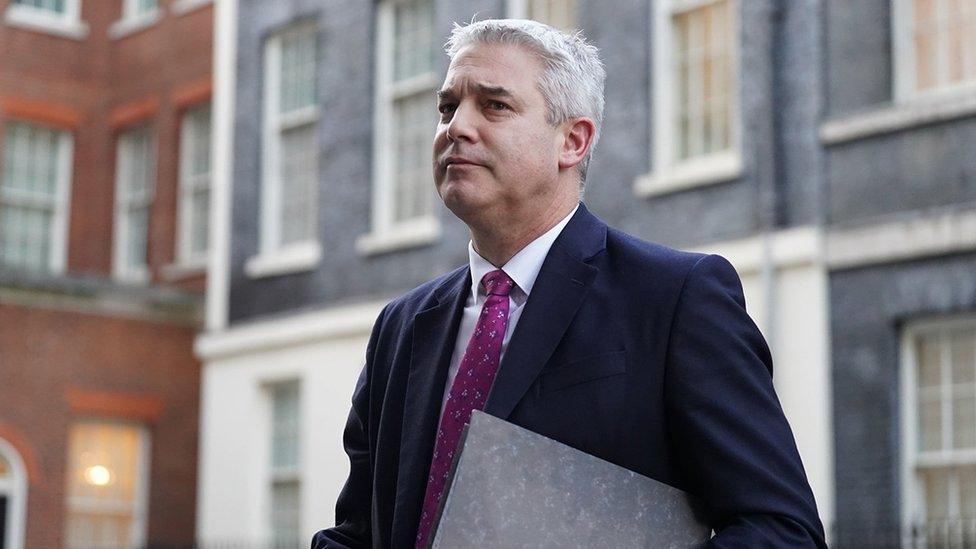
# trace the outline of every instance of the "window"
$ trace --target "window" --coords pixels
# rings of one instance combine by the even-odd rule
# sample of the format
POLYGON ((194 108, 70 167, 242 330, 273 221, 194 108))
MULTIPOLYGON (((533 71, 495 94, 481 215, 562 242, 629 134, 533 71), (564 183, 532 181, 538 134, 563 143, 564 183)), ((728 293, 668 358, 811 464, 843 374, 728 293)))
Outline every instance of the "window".
POLYGON ((269 388, 272 416, 271 445, 270 525, 275 547, 303 546, 305 540, 301 537, 300 518, 301 482, 300 477, 300 421, 299 416, 300 394, 298 381, 273 384, 269 388))
POLYGON ((70 429, 68 464, 66 533, 68 548, 98 548, 102 549, 140 547, 145 541, 148 480, 149 438, 146 430, 138 425, 116 422, 88 420, 75 423, 70 429))
POLYGON ((574 31, 578 26, 578 0, 508 0, 508 18, 529 19, 547 24, 565 31, 574 31))
POLYGON ((0 438, 0 548, 9 549, 22 549, 24 545, 26 513, 27 483, 27 477, 25 468, 18 452, 6 441, 0 438))
POLYGON ((970 0, 893 0, 895 90, 896 100, 906 100, 935 92, 956 90, 976 86, 976 5, 970 0))
POLYGON ((707 183, 733 179, 741 173, 741 160, 739 150, 739 134, 736 1, 732 0, 663 0, 655 3, 653 69, 653 173, 639 181, 637 191, 646 194, 655 194, 707 183))
POLYGON ((69 38, 78 39, 84 38, 88 32, 88 26, 80 21, 80 0, 13 0, 7 9, 5 16, 6 22, 12 25, 51 33, 69 38))
POLYGON ((161 11, 159 10, 157 0, 122 0, 122 16, 110 26, 108 33, 111 38, 120 38, 134 33, 156 23, 161 17, 161 11))
POLYGON ((246 268, 252 277, 312 268, 319 261, 321 253, 318 242, 317 204, 318 200, 318 154, 316 134, 318 115, 316 86, 317 68, 317 47, 315 27, 309 24, 302 24, 270 38, 265 46, 265 97, 260 250, 259 255, 251 260, 246 268))
POLYGON ((119 135, 117 150, 114 251, 114 273, 117 278, 140 282, 148 281, 147 244, 151 206, 154 196, 154 179, 155 165, 152 140, 147 127, 143 126, 125 131, 119 135))
POLYGON ((440 232, 435 215, 436 196, 431 168, 431 148, 437 122, 435 90, 439 84, 437 69, 439 56, 439 39, 436 31, 434 6, 431 0, 386 1, 380 4, 378 18, 377 62, 372 233, 360 239, 360 251, 367 253, 432 241, 440 232))
POLYGON ((905 525, 916 537, 939 546, 976 543, 976 319, 933 323, 916 327, 908 331, 905 344, 906 364, 904 385, 906 398, 904 463, 905 467, 905 525))
POLYGON ((37 125, 20 122, 7 122, 4 135, 2 169, 0 176, 0 267, 40 272, 60 273, 65 269, 69 184, 71 161, 71 136, 67 133, 37 125))
POLYGON ((211 126, 211 108, 209 103, 189 110, 184 114, 181 129, 180 158, 180 181, 178 255, 179 263, 185 265, 203 265, 206 261, 208 245, 208 223, 210 196, 211 164, 210 130, 211 126))

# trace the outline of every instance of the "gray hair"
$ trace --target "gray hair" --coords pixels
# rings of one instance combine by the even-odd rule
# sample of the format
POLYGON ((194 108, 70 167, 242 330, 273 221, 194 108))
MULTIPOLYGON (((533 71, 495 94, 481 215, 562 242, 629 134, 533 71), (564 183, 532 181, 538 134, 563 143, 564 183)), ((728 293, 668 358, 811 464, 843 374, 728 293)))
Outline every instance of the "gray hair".
POLYGON ((581 31, 570 34, 541 23, 529 20, 499 19, 490 19, 462 25, 456 23, 445 46, 445 51, 452 60, 462 48, 474 44, 507 44, 523 47, 531 51, 543 62, 544 68, 537 84, 539 90, 547 104, 547 123, 555 126, 575 117, 586 117, 591 119, 596 127, 591 147, 586 157, 578 166, 580 196, 583 192, 588 165, 594 149, 600 136, 604 107, 604 85, 606 73, 597 48, 586 41, 581 31))

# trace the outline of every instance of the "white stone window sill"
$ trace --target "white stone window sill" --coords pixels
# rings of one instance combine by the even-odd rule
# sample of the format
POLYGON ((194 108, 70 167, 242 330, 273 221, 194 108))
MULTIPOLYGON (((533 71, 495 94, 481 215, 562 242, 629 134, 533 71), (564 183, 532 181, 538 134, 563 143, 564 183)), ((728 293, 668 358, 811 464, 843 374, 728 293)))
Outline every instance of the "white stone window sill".
POLYGON ((213 0, 177 0, 170 5, 170 10, 175 15, 179 16, 190 12, 208 5, 212 4, 213 0))
POLYGON ((109 26, 108 33, 109 38, 114 39, 119 39, 134 34, 155 24, 162 18, 162 10, 155 8, 151 10, 133 17, 124 18, 116 21, 109 26))
POLYGON ((860 114, 851 115, 824 122, 819 131, 821 141, 828 145, 839 144, 860 139, 969 116, 976 115, 976 94, 973 87, 969 87, 965 94, 961 88, 950 94, 934 94, 920 97, 901 104, 894 104, 860 114))
POLYGON ((252 278, 258 278, 303 272, 312 270, 320 263, 322 255, 321 247, 318 241, 308 241, 289 245, 275 250, 260 253, 248 259, 244 267, 245 274, 252 278))
POLYGON ((88 25, 80 21, 71 19, 48 11, 21 4, 11 4, 5 12, 5 21, 8 25, 46 33, 76 40, 81 40, 87 37, 89 32, 88 25))
POLYGON ((200 275, 206 273, 207 266, 205 259, 195 259, 161 266, 161 274, 164 279, 171 281, 176 281, 200 275))
POLYGON ((360 236, 356 242, 357 251, 362 255, 372 255, 423 246, 436 242, 440 238, 441 232, 440 224, 436 218, 426 217, 399 224, 382 231, 376 231, 360 236))
POLYGON ((737 152, 729 151, 689 160, 638 177, 634 184, 634 193, 640 197, 652 197, 736 179, 742 175, 742 164, 741 155, 737 152))

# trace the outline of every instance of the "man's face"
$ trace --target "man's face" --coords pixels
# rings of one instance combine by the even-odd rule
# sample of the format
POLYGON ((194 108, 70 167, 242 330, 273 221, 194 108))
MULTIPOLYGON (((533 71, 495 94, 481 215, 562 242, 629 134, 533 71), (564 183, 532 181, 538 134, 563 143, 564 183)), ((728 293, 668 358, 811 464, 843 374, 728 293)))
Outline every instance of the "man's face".
POLYGON ((542 68, 541 62, 530 52, 513 45, 479 44, 463 48, 451 62, 438 102, 440 117, 433 145, 434 177, 438 193, 448 208, 464 221, 482 219, 501 220, 512 214, 527 215, 552 203, 557 192, 567 192, 558 186, 558 155, 562 140, 561 131, 547 124, 545 100, 537 88, 537 80, 542 68))

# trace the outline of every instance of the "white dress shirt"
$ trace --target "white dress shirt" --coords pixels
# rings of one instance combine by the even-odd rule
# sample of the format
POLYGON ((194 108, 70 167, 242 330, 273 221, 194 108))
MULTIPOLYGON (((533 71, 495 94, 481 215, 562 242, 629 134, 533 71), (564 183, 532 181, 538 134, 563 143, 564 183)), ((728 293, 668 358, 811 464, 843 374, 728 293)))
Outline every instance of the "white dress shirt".
MULTIPOLYGON (((504 356, 509 342, 544 261, 552 245, 570 219, 578 209, 578 204, 567 216, 549 230, 521 249, 501 268, 515 283, 509 295, 509 310, 508 321, 501 347, 501 360, 504 356)), ((442 400, 441 414, 442 413, 468 343, 474 331, 482 308, 487 298, 485 290, 481 285, 481 280, 488 272, 498 269, 473 249, 473 243, 469 241, 469 263, 471 275, 471 287, 461 319, 442 400)))

